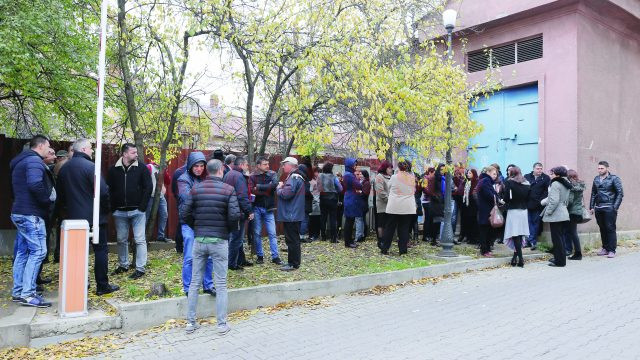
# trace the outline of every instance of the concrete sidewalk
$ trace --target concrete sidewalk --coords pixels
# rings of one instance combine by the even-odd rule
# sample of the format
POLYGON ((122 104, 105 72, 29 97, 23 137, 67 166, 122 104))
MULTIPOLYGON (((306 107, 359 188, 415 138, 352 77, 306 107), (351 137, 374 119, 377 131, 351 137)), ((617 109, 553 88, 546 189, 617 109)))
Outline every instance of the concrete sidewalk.
MULTIPOLYGON (((169 298, 137 303, 127 303, 111 299, 106 300, 117 309, 117 314, 111 315, 100 309, 91 309, 88 317, 65 319, 59 318, 57 310, 57 292, 45 292, 46 297, 54 301, 52 307, 45 309, 38 309, 25 307, 10 302, 4 312, 8 315, 0 318, 0 347, 25 346, 37 347, 52 343, 79 338, 89 335, 93 336, 109 331, 131 331, 144 329, 164 323, 169 319, 182 318, 186 312, 186 297, 169 298)), ((454 260, 448 263, 398 271, 354 276, 327 280, 304 281, 267 285, 229 290, 229 312, 275 305, 286 301, 307 299, 318 296, 338 295, 367 289, 377 286, 392 285, 419 279, 494 267, 506 264, 511 258, 503 257, 469 260, 462 257, 458 261, 454 260)), ((214 298, 207 294, 202 294, 200 300, 200 309, 206 309, 199 316, 214 316, 214 298)), ((547 254, 526 255, 529 260, 543 257, 547 254)))

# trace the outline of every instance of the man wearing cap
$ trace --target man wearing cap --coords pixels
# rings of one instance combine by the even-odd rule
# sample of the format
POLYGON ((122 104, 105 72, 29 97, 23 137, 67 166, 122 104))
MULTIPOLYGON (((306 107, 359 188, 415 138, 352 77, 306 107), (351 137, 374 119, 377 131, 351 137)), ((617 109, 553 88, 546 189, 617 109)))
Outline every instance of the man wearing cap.
POLYGON ((287 176, 285 182, 279 182, 277 189, 278 200, 277 213, 277 220, 283 223, 286 243, 288 248, 288 263, 281 268, 282 271, 291 271, 299 268, 301 261, 300 234, 300 226, 304 217, 305 205, 305 199, 304 180, 302 176, 296 172, 298 165, 298 160, 292 157, 287 157, 282 162, 284 172, 287 176))
POLYGON ((68 151, 63 150, 59 150, 56 154, 56 160, 55 165, 53 169, 54 176, 57 177, 60 170, 63 165, 69 160, 73 157, 74 153, 73 149, 73 145, 69 145, 68 151))
MULTIPOLYGON (((57 201, 53 211, 52 222, 51 222, 55 227, 55 235, 56 241, 54 253, 54 262, 59 264, 60 248, 60 241, 59 237, 62 222, 66 215, 66 209, 64 206, 62 201, 57 201)), ((74 155, 73 144, 69 146, 68 151, 60 150, 56 154, 56 162, 53 169, 54 176, 57 180, 61 169, 74 155)))

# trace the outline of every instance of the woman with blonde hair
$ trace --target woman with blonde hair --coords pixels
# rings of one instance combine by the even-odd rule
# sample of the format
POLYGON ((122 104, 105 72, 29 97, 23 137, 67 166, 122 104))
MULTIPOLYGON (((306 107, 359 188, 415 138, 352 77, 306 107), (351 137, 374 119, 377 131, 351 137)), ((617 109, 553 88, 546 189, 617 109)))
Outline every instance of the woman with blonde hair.
POLYGON ((411 224, 416 214, 416 204, 414 195, 416 188, 415 184, 416 182, 415 177, 411 171, 411 163, 407 161, 403 161, 398 164, 399 171, 390 178, 389 185, 388 199, 386 207, 386 212, 388 215, 388 221, 384 233, 383 241, 380 248, 382 254, 387 254, 391 245, 393 236, 397 228, 398 238, 398 245, 400 255, 406 254, 411 224))

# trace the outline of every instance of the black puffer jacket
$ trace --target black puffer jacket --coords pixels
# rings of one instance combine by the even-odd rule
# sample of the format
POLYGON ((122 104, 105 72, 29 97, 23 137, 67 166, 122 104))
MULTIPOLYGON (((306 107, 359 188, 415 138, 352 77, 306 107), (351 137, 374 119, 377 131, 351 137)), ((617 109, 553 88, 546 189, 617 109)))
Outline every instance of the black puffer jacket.
POLYGON ((223 182, 221 178, 217 177, 210 177, 200 183, 195 184, 190 193, 185 200, 180 209, 180 216, 181 222, 190 225, 194 230, 195 236, 200 237, 213 237, 225 240, 229 240, 229 232, 238 229, 238 221, 242 216, 235 191, 233 187, 223 182))
POLYGON ((507 180, 503 183, 505 185, 503 194, 504 194, 503 200, 505 201, 508 210, 517 209, 527 209, 530 190, 530 184, 526 179, 524 183, 519 183, 513 180, 507 180))
POLYGON ((609 175, 602 180, 599 175, 594 178, 592 189, 590 205, 591 209, 598 207, 612 207, 616 210, 618 210, 621 204, 623 197, 623 188, 622 183, 619 177, 610 173, 609 175))
POLYGON ((224 175, 223 182, 231 186, 235 189, 236 196, 241 210, 243 214, 243 219, 247 219, 253 211, 249 198, 248 191, 248 186, 247 181, 240 166, 233 165, 231 168, 232 170, 228 172, 224 175))
POLYGON ((532 210, 541 210, 542 208, 541 201, 548 196, 548 189, 551 180, 549 176, 543 173, 536 179, 532 171, 531 173, 525 175, 525 179, 529 182, 530 186, 530 192, 529 197, 527 203, 527 209, 532 210))

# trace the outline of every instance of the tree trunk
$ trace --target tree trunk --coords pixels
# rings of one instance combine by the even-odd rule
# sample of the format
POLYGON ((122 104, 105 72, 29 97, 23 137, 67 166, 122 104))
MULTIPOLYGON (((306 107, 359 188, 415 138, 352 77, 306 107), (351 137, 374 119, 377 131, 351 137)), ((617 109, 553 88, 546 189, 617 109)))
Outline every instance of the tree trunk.
POLYGON ((127 112, 134 138, 134 142, 137 148, 139 159, 144 160, 144 145, 142 136, 137 118, 137 108, 135 102, 135 95, 133 87, 131 73, 128 62, 127 48, 129 36, 128 30, 126 26, 126 0, 118 0, 118 13, 117 20, 119 32, 118 45, 118 58, 123 78, 127 112))
POLYGON ((289 156, 290 153, 294 144, 295 138, 295 137, 296 136, 292 135, 288 143, 284 154, 282 155, 285 157, 289 156))
MULTIPOLYGON (((147 239, 149 239, 152 233, 156 222, 160 196, 162 196, 161 191, 164 180, 164 172, 167 166, 167 151, 173 139, 176 124, 178 120, 179 109, 182 101, 182 88, 186 71, 189 55, 189 43, 190 35, 186 32, 183 37, 182 62, 179 74, 172 71, 174 81, 173 98, 173 104, 170 116, 169 124, 166 135, 160 146, 160 158, 159 171, 157 177, 156 186, 151 211, 151 215, 146 228, 147 239)), ((169 54, 167 54, 173 70, 175 68, 174 57, 169 54)))

